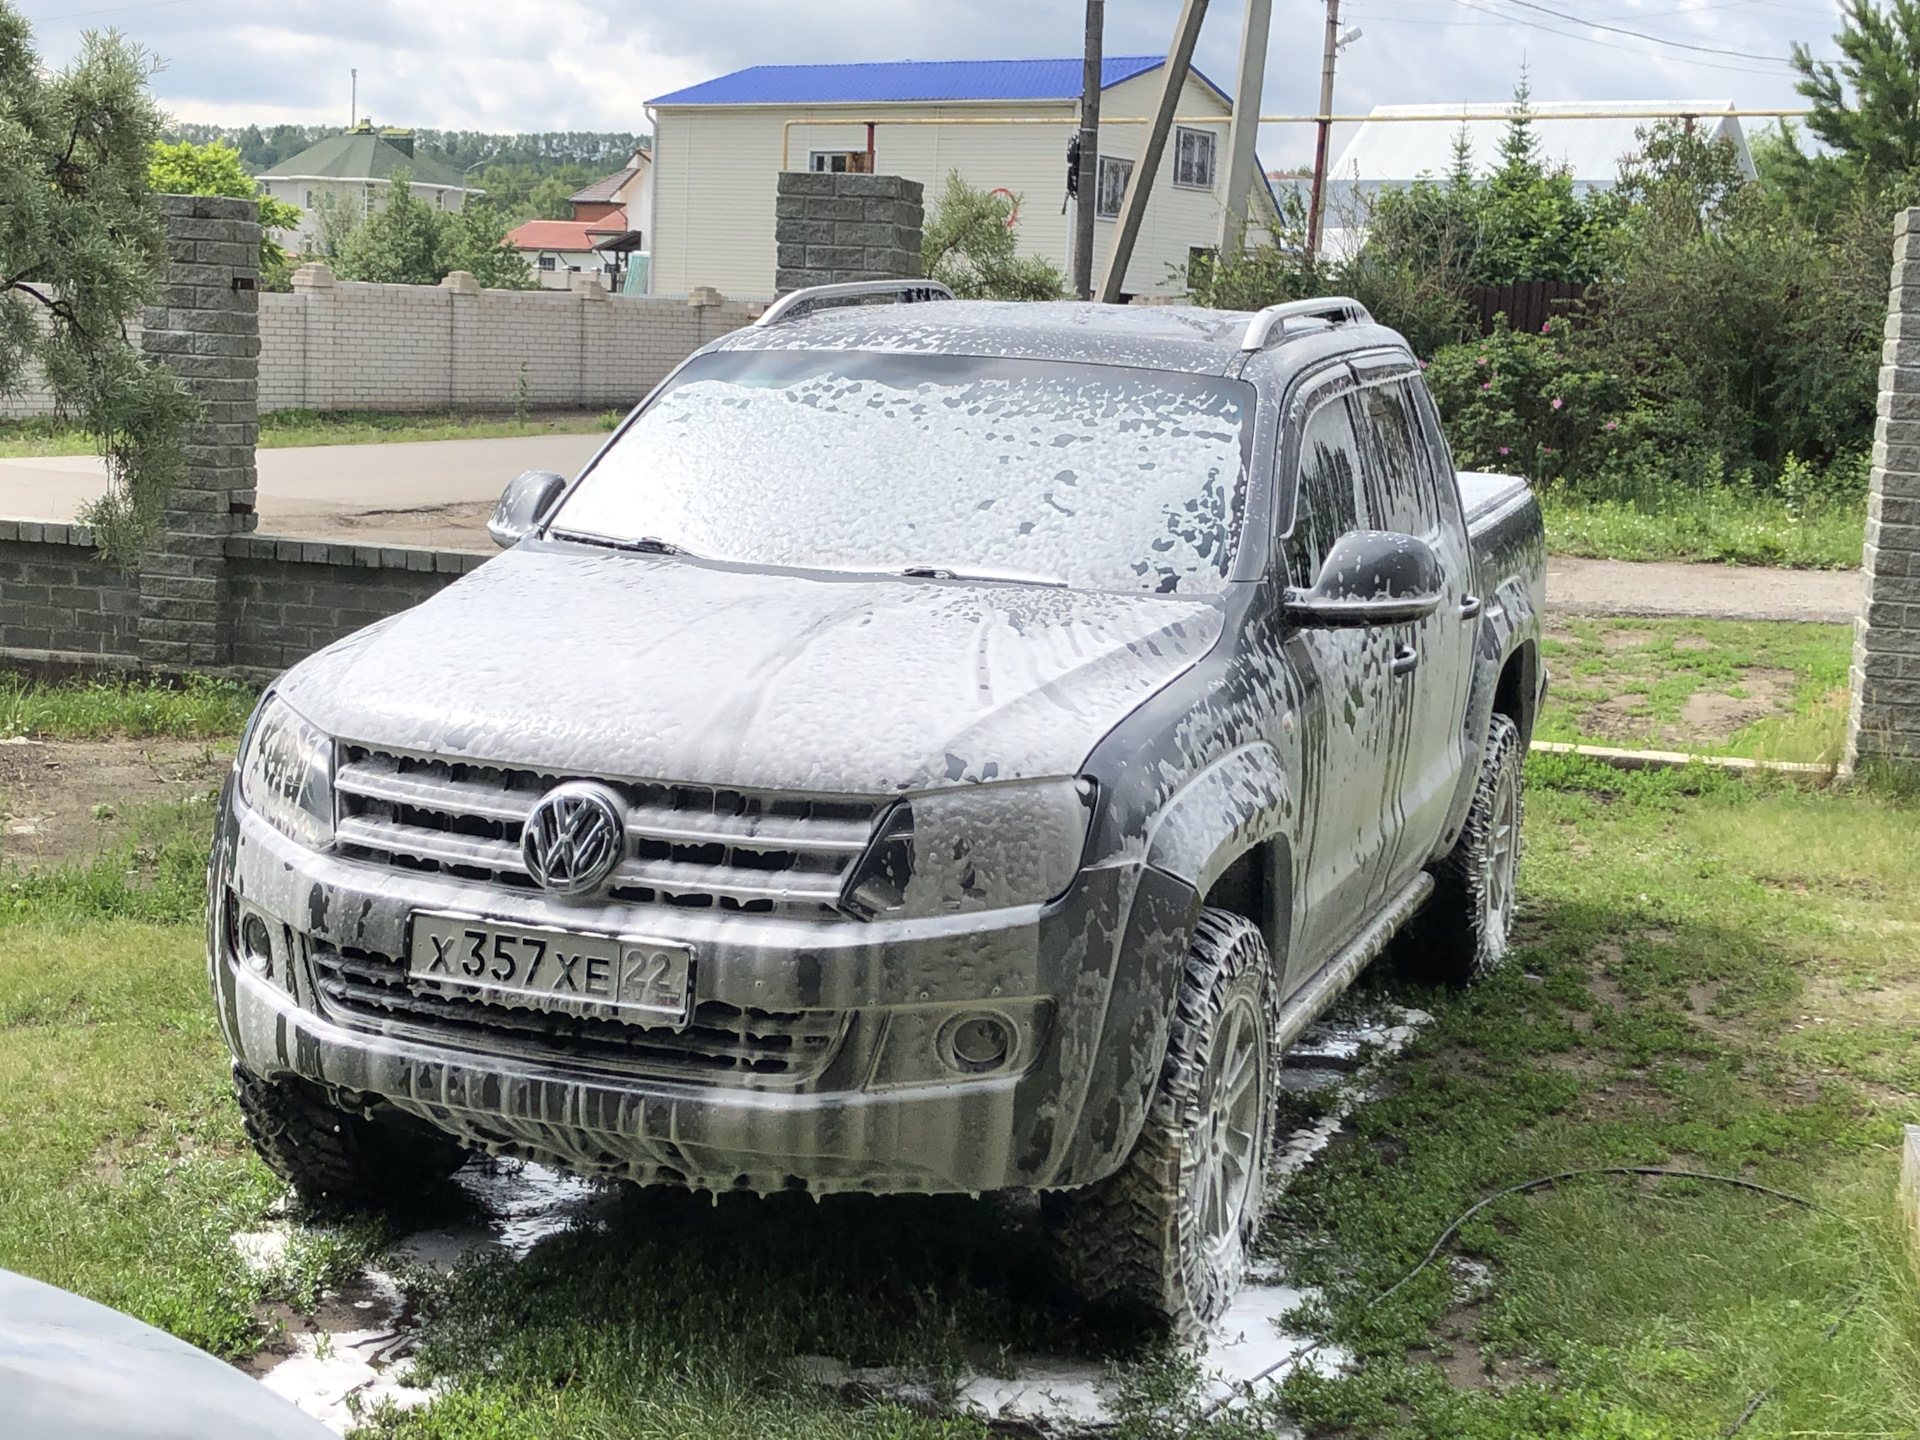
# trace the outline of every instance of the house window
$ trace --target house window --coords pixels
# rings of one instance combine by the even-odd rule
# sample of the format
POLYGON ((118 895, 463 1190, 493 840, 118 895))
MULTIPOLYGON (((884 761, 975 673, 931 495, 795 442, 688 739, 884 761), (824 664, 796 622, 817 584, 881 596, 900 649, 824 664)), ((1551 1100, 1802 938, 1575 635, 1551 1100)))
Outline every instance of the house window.
POLYGON ((1173 182, 1177 187, 1213 189, 1215 174, 1215 135, 1212 131, 1177 127, 1175 133, 1175 148, 1173 182))
POLYGON ((308 189, 305 193, 305 208, 311 209, 314 205, 314 192, 308 189))
POLYGON ((869 157, 865 151, 828 151, 816 150, 809 153, 809 170, 818 173, 869 173, 869 157))
POLYGON ((555 256, 543 254, 538 259, 538 268, 543 271, 555 271, 557 263, 555 256))
POLYGON ((1104 156, 1099 156, 1095 212, 1097 218, 1117 219, 1120 213, 1127 186, 1134 167, 1133 160, 1104 156))

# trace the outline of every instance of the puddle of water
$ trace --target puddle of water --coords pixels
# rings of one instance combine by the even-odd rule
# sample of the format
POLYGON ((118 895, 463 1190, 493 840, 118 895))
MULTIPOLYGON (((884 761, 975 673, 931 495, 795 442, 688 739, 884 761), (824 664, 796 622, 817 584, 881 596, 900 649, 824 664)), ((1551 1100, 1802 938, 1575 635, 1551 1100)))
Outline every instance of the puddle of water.
POLYGON ((478 1213, 469 1223, 414 1231, 397 1244, 394 1253, 403 1260, 445 1271, 469 1253, 500 1253, 519 1260, 541 1242, 578 1222, 590 1222, 595 1212, 612 1207, 617 1197, 616 1187, 580 1178, 529 1161, 474 1161, 455 1175, 454 1182, 474 1203, 478 1213))

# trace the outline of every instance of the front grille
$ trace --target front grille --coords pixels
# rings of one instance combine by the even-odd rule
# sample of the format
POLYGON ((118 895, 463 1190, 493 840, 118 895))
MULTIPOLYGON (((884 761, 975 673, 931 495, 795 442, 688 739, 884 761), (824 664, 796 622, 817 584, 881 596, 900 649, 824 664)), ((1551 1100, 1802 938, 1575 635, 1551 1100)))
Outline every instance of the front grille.
POLYGON ((848 1030, 849 1012, 817 1010, 774 1012, 708 1000, 697 1005, 691 1023, 682 1031, 495 1005, 455 995, 412 991, 402 961, 381 953, 309 940, 306 947, 322 1009, 332 1020, 379 1026, 497 1051, 502 1043, 524 1042, 527 1052, 668 1078, 767 1078, 794 1085, 819 1076, 837 1052, 848 1030))
MULTIPOLYGON (((623 794, 628 806, 626 854, 610 881, 609 898, 630 903, 810 916, 833 915, 845 872, 866 847, 878 801, 800 797, 670 783, 601 781, 623 794)), ((522 861, 520 840, 525 819, 543 793, 565 780, 587 777, 412 756, 344 745, 335 783, 339 806, 336 839, 344 854, 367 861, 525 889, 536 888, 522 861)))

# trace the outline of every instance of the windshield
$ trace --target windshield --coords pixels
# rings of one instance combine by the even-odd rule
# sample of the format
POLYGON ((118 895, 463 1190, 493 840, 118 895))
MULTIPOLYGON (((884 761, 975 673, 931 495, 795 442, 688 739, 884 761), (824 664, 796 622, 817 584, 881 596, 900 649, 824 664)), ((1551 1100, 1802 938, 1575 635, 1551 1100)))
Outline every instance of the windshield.
POLYGON ((1243 503, 1244 454, 1253 391, 1242 383, 1215 378, 1070 363, 852 352, 721 352, 697 360, 620 435, 557 511, 553 531, 615 542, 673 547, 701 557, 775 566, 1023 579, 1082 588, 1204 593, 1220 590, 1229 572, 1243 503))

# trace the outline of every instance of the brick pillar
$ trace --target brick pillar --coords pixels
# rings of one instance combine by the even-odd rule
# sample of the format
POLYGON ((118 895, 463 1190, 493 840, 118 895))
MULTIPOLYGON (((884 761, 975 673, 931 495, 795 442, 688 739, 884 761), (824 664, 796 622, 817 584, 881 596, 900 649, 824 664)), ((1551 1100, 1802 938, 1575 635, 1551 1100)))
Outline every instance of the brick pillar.
POLYGON ((898 176, 790 171, 779 174, 776 205, 776 291, 782 293, 809 286, 858 280, 920 277, 923 217, 923 185, 898 176))
POLYGON ((144 664, 163 671, 222 667, 232 660, 226 552, 227 537, 255 529, 258 335, 257 279, 260 228, 256 203, 246 200, 168 195, 159 197, 166 213, 169 260, 162 302, 145 310, 142 343, 147 354, 165 362, 203 403, 203 417, 185 432, 186 470, 162 514, 161 532, 141 563, 138 641, 144 664))
POLYGON ((1860 761, 1881 760, 1920 764, 1920 209, 1907 209, 1896 219, 1891 289, 1884 344, 1863 563, 1864 604, 1858 618, 1851 674, 1852 699, 1845 769, 1852 770, 1860 761))

